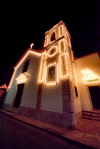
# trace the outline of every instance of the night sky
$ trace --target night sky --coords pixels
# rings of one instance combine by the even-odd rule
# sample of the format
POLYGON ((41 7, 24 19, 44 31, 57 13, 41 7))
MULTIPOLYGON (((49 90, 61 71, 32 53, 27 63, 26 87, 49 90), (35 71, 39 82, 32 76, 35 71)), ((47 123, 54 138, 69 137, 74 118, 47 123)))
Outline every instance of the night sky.
POLYGON ((81 57, 90 54, 94 52, 100 52, 100 1, 98 0, 70 0, 68 1, 59 1, 58 3, 54 3, 54 1, 49 1, 42 3, 41 4, 38 0, 34 3, 27 1, 23 3, 13 1, 15 2, 2 3, 1 6, 2 10, 0 14, 1 25, 0 30, 1 41, 0 68, 0 85, 4 83, 9 83, 9 80, 13 71, 13 68, 24 53, 29 47, 31 43, 34 43, 34 48, 38 50, 43 45, 45 32, 55 25, 57 23, 62 20, 64 21, 69 32, 71 36, 71 40, 73 52, 75 57, 81 57))

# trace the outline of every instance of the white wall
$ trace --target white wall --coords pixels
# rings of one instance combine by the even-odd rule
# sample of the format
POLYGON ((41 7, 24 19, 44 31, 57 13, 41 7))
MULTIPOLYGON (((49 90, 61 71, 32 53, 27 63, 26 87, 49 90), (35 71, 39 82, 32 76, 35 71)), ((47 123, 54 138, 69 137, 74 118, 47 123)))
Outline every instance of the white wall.
POLYGON ((30 61, 29 66, 27 71, 29 75, 28 79, 24 85, 23 93, 22 96, 20 106, 30 107, 35 108, 36 106, 37 97, 38 85, 37 81, 38 81, 39 66, 40 62, 40 56, 37 56, 31 53, 30 53, 18 67, 14 72, 13 78, 11 86, 8 91, 5 101, 5 103, 10 104, 12 104, 12 107, 16 96, 17 88, 17 83, 16 79, 22 72, 23 66, 26 60, 29 59, 30 59, 30 61))
POLYGON ((26 83, 25 82, 24 90, 22 98, 21 106, 29 107, 31 108, 35 108, 36 106, 37 99, 38 85, 38 76, 39 72, 40 58, 39 56, 35 56, 32 54, 30 54, 30 65, 28 69, 28 72, 30 75, 26 83))

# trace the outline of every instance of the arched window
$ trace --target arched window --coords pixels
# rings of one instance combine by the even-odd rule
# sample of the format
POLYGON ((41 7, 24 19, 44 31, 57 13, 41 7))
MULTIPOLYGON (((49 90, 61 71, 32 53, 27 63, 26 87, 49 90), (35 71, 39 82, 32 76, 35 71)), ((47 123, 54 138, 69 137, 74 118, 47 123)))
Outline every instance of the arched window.
POLYGON ((22 73, 27 71, 29 63, 30 60, 27 60, 24 65, 22 73))
POLYGON ((54 31, 51 35, 51 41, 55 40, 55 33, 54 31))

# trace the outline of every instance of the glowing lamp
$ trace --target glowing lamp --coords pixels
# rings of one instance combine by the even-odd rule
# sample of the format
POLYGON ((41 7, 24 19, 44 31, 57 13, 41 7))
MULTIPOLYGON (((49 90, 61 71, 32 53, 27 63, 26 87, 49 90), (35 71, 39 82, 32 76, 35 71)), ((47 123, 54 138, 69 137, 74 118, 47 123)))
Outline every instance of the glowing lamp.
POLYGON ((90 82, 99 81, 100 80, 99 76, 98 76, 90 70, 88 69, 83 70, 81 71, 83 75, 83 81, 86 82, 90 82))

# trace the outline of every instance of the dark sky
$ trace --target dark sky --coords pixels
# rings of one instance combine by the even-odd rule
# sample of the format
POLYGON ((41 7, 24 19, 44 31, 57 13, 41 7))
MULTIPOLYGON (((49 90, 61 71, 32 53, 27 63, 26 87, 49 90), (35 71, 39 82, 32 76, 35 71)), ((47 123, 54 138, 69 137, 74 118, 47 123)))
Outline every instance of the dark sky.
POLYGON ((44 39, 44 33, 61 20, 65 22, 67 28, 71 36, 71 40, 73 52, 75 57, 79 57, 95 52, 99 52, 100 50, 100 1, 98 0, 78 0, 60 1, 56 3, 53 2, 55 1, 45 1, 39 2, 38 0, 32 2, 26 1, 23 3, 16 1, 18 2, 5 2, 1 4, 1 8, 2 10, 0 14, 0 27, 1 44, 0 65, 0 86, 3 82, 8 84, 10 75, 12 74, 13 68, 24 53, 32 42, 34 43, 34 48, 38 49, 43 45, 44 39))

